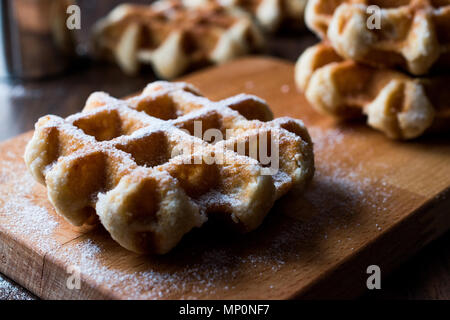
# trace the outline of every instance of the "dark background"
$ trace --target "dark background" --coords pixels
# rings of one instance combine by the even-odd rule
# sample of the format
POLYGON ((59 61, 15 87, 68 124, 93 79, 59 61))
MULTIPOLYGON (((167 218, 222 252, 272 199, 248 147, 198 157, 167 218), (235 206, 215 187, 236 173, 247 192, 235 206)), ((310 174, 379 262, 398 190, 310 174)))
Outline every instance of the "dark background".
MULTIPOLYGON (((1 80, 0 85, 0 141, 4 140, 26 131, 31 130, 39 117, 50 113, 65 116, 80 111, 90 93, 94 91, 105 91, 116 97, 124 96, 142 89, 146 84, 156 79, 153 74, 148 73, 133 77, 126 77, 116 66, 89 61, 89 59, 82 59, 68 72, 59 76, 39 81, 1 80)), ((382 281, 382 290, 375 292, 368 292, 362 299, 450 299, 450 237, 448 233, 428 246, 412 259, 403 265, 394 273, 382 281)), ((271 37, 266 54, 283 58, 294 62, 304 49, 318 41, 309 31, 305 31, 287 34, 278 34, 271 37)), ((123 1, 115 0, 78 0, 82 14, 82 29, 76 34, 82 47, 87 47, 90 29, 95 20, 104 15, 114 6, 123 1)), ((0 299, 35 299, 32 295, 0 274, 0 299)), ((127 2, 146 3, 153 2, 148 0, 136 0, 127 2)))

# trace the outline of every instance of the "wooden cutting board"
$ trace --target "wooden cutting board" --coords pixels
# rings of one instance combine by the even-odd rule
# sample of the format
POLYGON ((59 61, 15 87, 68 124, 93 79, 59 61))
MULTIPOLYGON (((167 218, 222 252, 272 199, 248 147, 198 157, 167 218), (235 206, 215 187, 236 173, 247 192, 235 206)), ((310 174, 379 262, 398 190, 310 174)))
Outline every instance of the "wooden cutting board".
POLYGON ((359 123, 339 124, 328 118, 319 116, 295 89, 292 64, 269 58, 246 58, 194 74, 183 79, 199 87, 206 96, 212 99, 219 99, 243 92, 257 95, 267 100, 276 116, 289 116, 303 119, 314 140, 317 172, 312 184, 304 196, 298 199, 280 199, 261 227, 248 235, 237 235, 210 225, 189 234, 173 252, 165 256, 141 256, 127 251, 115 243, 103 228, 75 228, 56 215, 47 199, 45 187, 35 184, 25 169, 22 157, 25 146, 32 133, 28 133, 0 144, 0 271, 44 299, 178 299, 183 298, 210 299, 260 299, 354 297, 365 291, 368 265, 380 265, 382 280, 396 266, 450 227, 450 146, 448 137, 430 136, 411 142, 395 142, 359 123), (78 272, 82 281, 78 290, 75 281, 78 272))

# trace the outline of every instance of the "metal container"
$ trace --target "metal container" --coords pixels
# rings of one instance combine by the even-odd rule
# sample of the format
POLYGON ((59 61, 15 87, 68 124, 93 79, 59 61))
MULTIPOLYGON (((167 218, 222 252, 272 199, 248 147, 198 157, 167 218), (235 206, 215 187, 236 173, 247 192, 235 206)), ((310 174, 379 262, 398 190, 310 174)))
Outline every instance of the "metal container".
POLYGON ((56 74, 66 70, 75 57, 75 44, 73 32, 66 27, 67 9, 73 2, 68 0, 0 0, 0 15, 1 19, 0 30, 0 76, 27 79, 40 78, 56 74))

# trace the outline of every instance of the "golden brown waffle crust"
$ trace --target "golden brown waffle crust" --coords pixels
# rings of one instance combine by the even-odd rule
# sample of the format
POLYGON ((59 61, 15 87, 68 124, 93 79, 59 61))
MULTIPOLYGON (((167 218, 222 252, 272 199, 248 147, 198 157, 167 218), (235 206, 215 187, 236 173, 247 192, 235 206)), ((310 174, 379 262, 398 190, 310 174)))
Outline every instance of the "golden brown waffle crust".
POLYGON ((362 65, 350 60, 341 58, 329 44, 322 43, 307 49, 297 61, 295 74, 297 86, 304 92, 307 99, 314 108, 320 112, 340 118, 352 118, 366 114, 368 124, 372 127, 385 133, 388 137, 396 139, 411 139, 419 136, 439 122, 450 124, 448 114, 450 109, 449 94, 439 94, 448 84, 450 77, 435 77, 416 79, 399 72, 387 69, 378 69, 362 65))
POLYGON ((213 3, 228 7, 241 9, 251 13, 262 27, 266 31, 273 32, 286 25, 289 26, 298 27, 302 26, 304 22, 303 18, 307 0, 183 0, 183 3, 188 6, 198 7, 213 3))
POLYGON ((37 122, 34 135, 26 148, 25 161, 32 176, 47 187, 48 196, 56 211, 74 225, 92 223, 97 215, 103 225, 121 246, 139 253, 167 253, 193 228, 202 226, 210 217, 218 217, 242 232, 252 231, 259 226, 277 199, 288 194, 298 196, 312 178, 314 167, 312 143, 307 130, 300 120, 285 118, 273 120, 272 113, 265 102, 255 96, 239 95, 215 103, 201 96, 197 89, 185 83, 156 82, 149 85, 141 95, 122 101, 101 92, 92 94, 82 112, 63 119, 56 116, 45 116, 37 122), (276 141, 279 152, 279 169, 268 175, 259 153, 253 154, 250 141, 257 141, 257 150, 276 141), (224 140, 210 141, 208 137, 199 138, 194 135, 198 121, 202 126, 202 133, 212 130, 228 133, 224 140), (261 135, 265 135, 270 139, 261 141, 261 135), (225 159, 221 163, 210 159, 225 159))
POLYGON ((94 52, 99 58, 108 58, 116 62, 127 74, 136 74, 143 65, 151 65, 159 77, 167 79, 174 78, 191 69, 208 64, 220 64, 242 55, 261 49, 264 45, 264 39, 259 28, 245 12, 239 10, 210 5, 199 8, 187 7, 183 5, 181 0, 168 0, 146 5, 123 4, 117 7, 107 16, 99 21, 94 28, 93 44, 94 52))
POLYGON ((339 1, 317 0, 309 0, 306 10, 305 17, 307 26, 323 39, 328 40, 335 49, 342 57, 378 67, 400 67, 415 75, 424 75, 433 67, 450 67, 450 2, 446 1, 420 0, 393 1, 385 0, 376 1, 360 0, 343 0, 339 1), (379 17, 380 28, 368 26, 369 17, 379 17), (369 5, 378 5, 379 13, 375 16, 373 6, 369 9, 369 5))

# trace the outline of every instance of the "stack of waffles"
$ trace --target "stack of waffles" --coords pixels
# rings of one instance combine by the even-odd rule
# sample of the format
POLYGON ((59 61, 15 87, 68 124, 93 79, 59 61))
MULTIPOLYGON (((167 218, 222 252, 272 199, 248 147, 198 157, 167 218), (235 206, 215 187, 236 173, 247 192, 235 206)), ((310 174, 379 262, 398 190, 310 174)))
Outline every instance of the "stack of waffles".
POLYGON ((450 0, 309 0, 305 16, 307 26, 321 38, 322 42, 306 50, 300 57, 296 66, 296 82, 314 108, 323 113, 339 118, 350 118, 367 116, 367 124, 394 139, 410 139, 418 137, 427 131, 450 129, 450 74, 447 70, 450 66, 450 0))
POLYGON ((314 159, 311 139, 301 120, 289 118, 273 119, 272 113, 266 103, 257 97, 243 94, 214 103, 202 96, 197 89, 185 83, 156 82, 149 85, 141 95, 125 100, 116 99, 105 93, 95 93, 89 98, 83 111, 65 119, 55 116, 45 116, 37 122, 34 135, 25 152, 25 162, 34 179, 46 186, 49 199, 58 213, 75 225, 91 224, 99 220, 117 242, 125 248, 140 253, 168 253, 191 229, 202 226, 209 218, 215 218, 243 232, 251 231, 259 226, 279 197, 298 197, 314 174, 314 159))

